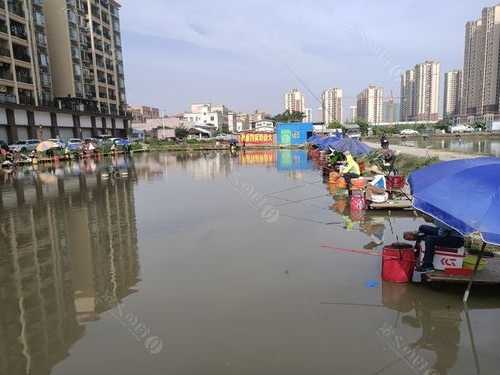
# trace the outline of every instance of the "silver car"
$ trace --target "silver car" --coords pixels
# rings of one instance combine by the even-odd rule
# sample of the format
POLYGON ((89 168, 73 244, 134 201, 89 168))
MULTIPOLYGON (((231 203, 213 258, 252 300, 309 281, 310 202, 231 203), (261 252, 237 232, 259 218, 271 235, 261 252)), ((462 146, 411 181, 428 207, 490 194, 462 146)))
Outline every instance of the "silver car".
POLYGON ((9 145, 10 150, 14 152, 17 152, 26 153, 34 151, 40 142, 39 140, 35 139, 29 139, 27 140, 23 140, 19 141, 12 145, 9 145))

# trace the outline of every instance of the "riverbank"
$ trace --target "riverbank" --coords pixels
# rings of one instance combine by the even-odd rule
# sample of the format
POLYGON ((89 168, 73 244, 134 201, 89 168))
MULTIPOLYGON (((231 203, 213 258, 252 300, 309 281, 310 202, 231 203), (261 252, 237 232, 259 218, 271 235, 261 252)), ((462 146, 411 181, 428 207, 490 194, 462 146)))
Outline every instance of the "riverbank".
MULTIPOLYGON (((446 161, 463 159, 480 157, 485 155, 471 154, 439 150, 430 148, 423 148, 413 147, 398 145, 391 145, 390 148, 400 153, 409 155, 421 158, 436 158, 442 161, 446 161)), ((379 143, 369 142, 364 142, 369 146, 376 149, 380 147, 379 143)))

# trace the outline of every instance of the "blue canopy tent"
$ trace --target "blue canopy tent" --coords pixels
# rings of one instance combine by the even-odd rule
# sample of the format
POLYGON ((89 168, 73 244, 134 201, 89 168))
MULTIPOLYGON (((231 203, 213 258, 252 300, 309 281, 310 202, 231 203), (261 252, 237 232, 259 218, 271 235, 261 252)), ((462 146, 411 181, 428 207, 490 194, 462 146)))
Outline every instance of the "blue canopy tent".
POLYGON ((316 134, 307 139, 307 143, 317 146, 319 142, 321 142, 323 138, 319 135, 316 134))
POLYGON ((370 147, 363 143, 355 139, 349 138, 342 138, 329 145, 333 150, 340 152, 344 152, 348 151, 354 156, 363 156, 368 154, 373 151, 370 147))
POLYGON ((326 137, 320 140, 317 145, 321 150, 327 150, 331 144, 332 144, 341 139, 338 137, 328 136, 330 137, 326 137))
POLYGON ((464 297, 464 303, 468 299, 473 281, 487 243, 500 246, 500 158, 478 158, 438 163, 410 174, 409 181, 413 196, 413 206, 418 210, 444 223, 465 236, 477 233, 481 235, 483 242, 483 247, 464 297))

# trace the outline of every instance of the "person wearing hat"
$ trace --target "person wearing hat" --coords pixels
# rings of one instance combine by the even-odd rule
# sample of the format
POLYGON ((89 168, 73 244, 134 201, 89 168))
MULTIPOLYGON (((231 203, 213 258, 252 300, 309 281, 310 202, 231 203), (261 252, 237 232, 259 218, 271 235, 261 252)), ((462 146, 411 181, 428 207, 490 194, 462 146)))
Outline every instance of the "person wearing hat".
POLYGON ((353 178, 359 178, 361 173, 360 174, 360 169, 359 164, 355 161, 353 157, 349 151, 345 151, 344 155, 346 159, 346 164, 341 170, 341 175, 345 180, 348 186, 349 187, 350 187, 350 183, 353 178))

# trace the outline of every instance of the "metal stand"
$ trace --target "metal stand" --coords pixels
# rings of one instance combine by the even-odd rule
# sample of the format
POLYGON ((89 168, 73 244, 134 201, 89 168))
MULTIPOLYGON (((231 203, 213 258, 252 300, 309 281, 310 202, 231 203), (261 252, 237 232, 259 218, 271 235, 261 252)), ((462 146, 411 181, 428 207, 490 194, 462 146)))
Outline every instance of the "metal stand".
POLYGON ((486 248, 486 243, 483 242, 483 244, 480 252, 477 257, 478 258, 472 275, 467 288, 464 295, 463 300, 464 303, 467 303, 469 297, 473 282, 475 277, 481 261, 483 257, 485 248, 486 248))

